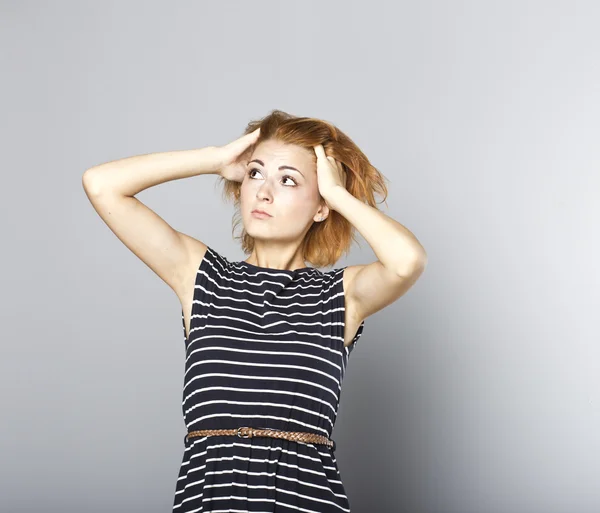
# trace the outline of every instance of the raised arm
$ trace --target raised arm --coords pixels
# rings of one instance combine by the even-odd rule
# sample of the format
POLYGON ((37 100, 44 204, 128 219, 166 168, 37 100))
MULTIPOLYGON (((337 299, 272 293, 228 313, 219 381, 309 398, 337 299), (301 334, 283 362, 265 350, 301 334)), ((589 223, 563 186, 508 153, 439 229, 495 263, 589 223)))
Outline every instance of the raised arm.
POLYGON ((175 230, 156 213, 136 198, 135 194, 148 188, 169 181, 204 174, 218 174, 221 165, 219 148, 210 146, 201 149, 185 150, 134 156, 95 166, 85 171, 82 181, 85 192, 96 211, 111 230, 122 242, 181 297, 185 288, 189 286, 189 278, 195 271, 194 267, 204 256, 206 245, 200 241, 175 230))

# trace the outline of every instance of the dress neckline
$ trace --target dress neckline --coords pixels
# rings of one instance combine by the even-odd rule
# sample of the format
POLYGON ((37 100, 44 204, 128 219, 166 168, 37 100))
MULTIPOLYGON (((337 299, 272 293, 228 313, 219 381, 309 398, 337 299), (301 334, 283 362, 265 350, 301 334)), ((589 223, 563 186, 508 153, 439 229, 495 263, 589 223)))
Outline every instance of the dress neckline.
POLYGON ((264 267, 254 265, 243 260, 236 262, 236 263, 241 265, 252 270, 260 271, 265 272, 274 272, 293 273, 305 271, 315 269, 312 267, 307 267, 299 268, 294 270, 280 269, 264 267))

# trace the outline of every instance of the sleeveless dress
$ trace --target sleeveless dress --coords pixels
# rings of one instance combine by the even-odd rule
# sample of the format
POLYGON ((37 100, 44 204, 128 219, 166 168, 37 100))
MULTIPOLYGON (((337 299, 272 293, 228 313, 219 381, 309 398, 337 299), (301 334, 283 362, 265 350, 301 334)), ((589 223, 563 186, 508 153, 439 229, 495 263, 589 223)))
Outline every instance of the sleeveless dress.
MULTIPOLYGON (((241 261, 232 262, 209 247, 196 273, 189 337, 185 337, 185 324, 182 312, 186 356, 182 408, 187 431, 207 429, 231 429, 243 426, 289 431, 305 431, 331 437, 340 402, 342 382, 348 359, 363 331, 364 321, 360 324, 349 348, 343 346, 345 314, 343 267, 324 272, 308 267, 291 271, 260 267, 241 261)), ((205 512, 308 513, 350 512, 350 506, 332 448, 322 445, 265 437, 242 438, 226 435, 184 438, 184 453, 176 485, 172 512, 177 513, 205 512)))

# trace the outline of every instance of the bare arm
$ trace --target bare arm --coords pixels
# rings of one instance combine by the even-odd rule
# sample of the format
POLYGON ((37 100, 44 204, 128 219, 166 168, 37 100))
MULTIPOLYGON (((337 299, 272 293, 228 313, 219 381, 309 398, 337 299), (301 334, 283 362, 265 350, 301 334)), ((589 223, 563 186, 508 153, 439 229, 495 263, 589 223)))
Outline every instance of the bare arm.
POLYGON ((204 174, 219 174, 220 157, 215 147, 210 146, 201 149, 185 150, 135 156, 113 161, 90 168, 83 173, 82 183, 86 194, 96 211, 115 235, 181 297, 190 286, 189 280, 207 248, 205 244, 174 229, 157 214, 136 198, 135 194, 152 186, 173 180, 204 174))
POLYGON ((83 184, 87 195, 95 195, 100 188, 104 192, 108 191, 130 197, 152 186, 174 180, 205 174, 218 174, 220 164, 218 160, 217 147, 209 146, 201 149, 183 150, 149 154, 129 157, 95 166, 87 170, 83 176, 83 184))

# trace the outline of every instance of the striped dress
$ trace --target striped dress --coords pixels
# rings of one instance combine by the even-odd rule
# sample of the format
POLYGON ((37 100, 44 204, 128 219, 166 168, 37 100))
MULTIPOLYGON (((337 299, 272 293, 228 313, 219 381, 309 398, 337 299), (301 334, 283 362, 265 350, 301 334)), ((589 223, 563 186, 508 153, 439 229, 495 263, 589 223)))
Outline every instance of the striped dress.
MULTIPOLYGON (((363 331, 364 320, 360 325, 349 348, 343 346, 345 306, 343 288, 343 267, 324 272, 308 267, 291 271, 260 267, 241 261, 230 261, 209 246, 196 273, 189 337, 185 336, 184 321, 185 361, 182 409, 187 431, 207 429, 230 429, 242 426, 289 431, 305 431, 331 437, 340 402, 341 387, 348 359, 363 331)), ((184 453, 176 485, 173 507, 173 513, 210 512, 286 512, 307 513, 350 512, 350 506, 332 448, 322 445, 265 437, 243 438, 225 435, 184 438, 184 453)))

